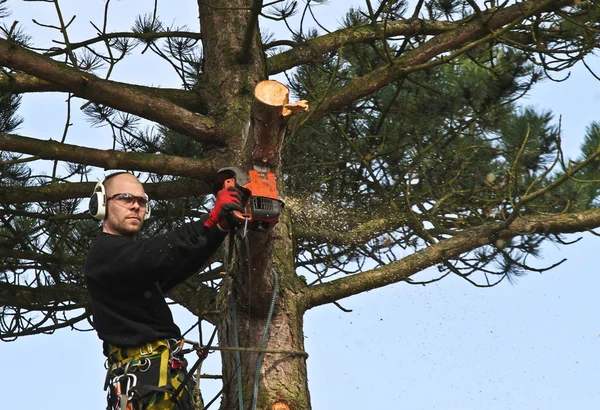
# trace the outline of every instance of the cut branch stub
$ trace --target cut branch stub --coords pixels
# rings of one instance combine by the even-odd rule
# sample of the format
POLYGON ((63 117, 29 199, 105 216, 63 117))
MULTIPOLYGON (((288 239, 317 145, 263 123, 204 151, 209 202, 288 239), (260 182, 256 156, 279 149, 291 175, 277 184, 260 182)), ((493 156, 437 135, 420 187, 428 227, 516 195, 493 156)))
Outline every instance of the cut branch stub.
POLYGON ((289 103, 289 91, 287 87, 275 80, 266 80, 258 83, 255 87, 254 93, 257 100, 262 103, 273 107, 282 106, 289 103))
POLYGON ((261 163, 267 165, 274 165, 277 161, 278 154, 282 145, 289 116, 297 112, 308 110, 308 105, 306 101, 299 101, 289 105, 289 91, 287 87, 277 81, 271 80, 265 80, 257 84, 254 90, 255 100, 252 117, 253 121, 254 145, 252 152, 252 161, 255 163, 261 163))

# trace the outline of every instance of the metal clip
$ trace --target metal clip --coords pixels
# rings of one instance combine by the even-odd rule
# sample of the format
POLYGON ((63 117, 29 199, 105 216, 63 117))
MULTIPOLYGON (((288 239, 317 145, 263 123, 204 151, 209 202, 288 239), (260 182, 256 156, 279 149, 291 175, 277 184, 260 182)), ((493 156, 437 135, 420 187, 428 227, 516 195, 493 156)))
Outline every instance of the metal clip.
POLYGON ((138 365, 137 369, 141 372, 143 373, 149 370, 151 365, 151 363, 149 359, 145 358, 141 358, 138 365))
POLYGON ((132 374, 124 374, 115 377, 112 382, 115 386, 118 393, 121 397, 123 396, 127 397, 128 400, 132 400, 134 392, 130 391, 137 383, 137 379, 136 375, 132 374), (123 389, 122 380, 124 378, 126 378, 125 389, 123 389))
POLYGON ((248 223, 249 217, 245 217, 244 229, 243 230, 242 237, 245 238, 248 230, 248 223))
POLYGON ((181 351, 183 344, 183 338, 182 340, 178 340, 174 338, 170 338, 172 339, 169 339, 169 344, 171 349, 171 355, 172 355, 176 354, 181 351), (172 340, 172 344, 171 342, 172 340))
POLYGON ((149 355, 153 353, 153 348, 151 344, 147 342, 146 346, 145 346, 140 347, 139 351, 141 356, 149 355), (143 350, 144 348, 145 347, 149 348, 145 351, 143 350))

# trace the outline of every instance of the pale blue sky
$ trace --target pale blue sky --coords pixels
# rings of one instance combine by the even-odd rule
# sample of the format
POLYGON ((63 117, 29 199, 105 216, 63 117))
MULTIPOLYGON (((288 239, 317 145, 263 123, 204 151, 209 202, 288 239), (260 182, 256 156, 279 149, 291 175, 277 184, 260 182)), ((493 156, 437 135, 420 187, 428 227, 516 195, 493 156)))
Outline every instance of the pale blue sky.
MULTIPOLYGON (((525 409, 556 410, 569 409, 592 410, 600 408, 600 303, 596 295, 600 287, 600 280, 593 257, 599 239, 589 234, 579 243, 563 249, 548 244, 538 266, 550 265, 565 257, 570 260, 558 268, 543 274, 529 274, 512 285, 507 282, 491 289, 478 289, 455 277, 425 287, 400 284, 352 297, 341 303, 353 313, 344 313, 331 305, 317 308, 307 313, 305 330, 309 381, 314 409, 397 409, 490 410, 525 409)), ((48 408, 66 410, 105 409, 105 395, 101 388, 105 374, 100 342, 93 331, 85 333, 63 330, 55 334, 27 337, 11 343, 0 343, 0 356, 3 370, 0 381, 4 407, 14 409, 48 408)), ((538 86, 526 102, 562 115, 563 139, 568 157, 575 157, 586 127, 596 116, 600 95, 600 85, 581 67, 573 71, 572 79, 560 84, 545 83, 538 86)), ((48 94, 44 96, 26 96, 22 113, 26 121, 19 133, 39 138, 60 139, 65 116, 64 96, 48 94)), ((139 70, 134 57, 128 65, 118 66, 115 78, 153 85, 173 86, 177 83, 165 66, 145 65, 146 69, 139 70)), ((71 37, 75 41, 91 36, 88 22, 105 4, 101 1, 72 1, 60 1, 70 14, 78 14, 71 37)), ((29 3, 13 0, 8 3, 16 11, 13 15, 33 32, 38 32, 30 18, 49 23, 54 21, 51 3, 29 3)), ((106 145, 106 128, 90 130, 76 108, 73 128, 67 142, 96 146, 106 145)), ((178 0, 160 8, 160 14, 165 20, 195 27, 196 2, 178 0)), ((115 30, 130 28, 134 15, 151 9, 152 1, 112 2, 121 11, 111 27, 115 30)), ((334 1, 319 12, 331 29, 350 2, 334 1)), ((176 309, 177 322, 184 331, 193 320, 183 309, 176 309)), ((208 373, 220 373, 217 353, 211 355, 203 370, 208 373)), ((205 398, 209 398, 219 389, 218 382, 205 381, 205 398)))

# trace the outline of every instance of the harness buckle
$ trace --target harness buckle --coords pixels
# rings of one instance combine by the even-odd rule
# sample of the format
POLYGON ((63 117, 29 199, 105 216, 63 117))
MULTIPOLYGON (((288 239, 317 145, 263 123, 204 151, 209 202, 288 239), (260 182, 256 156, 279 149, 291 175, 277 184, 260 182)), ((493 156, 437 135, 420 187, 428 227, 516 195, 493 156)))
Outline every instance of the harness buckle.
POLYGON ((153 352, 153 348, 151 343, 146 343, 145 345, 140 347, 139 351, 141 356, 151 355, 153 352), (148 348, 145 350, 143 349, 148 348))

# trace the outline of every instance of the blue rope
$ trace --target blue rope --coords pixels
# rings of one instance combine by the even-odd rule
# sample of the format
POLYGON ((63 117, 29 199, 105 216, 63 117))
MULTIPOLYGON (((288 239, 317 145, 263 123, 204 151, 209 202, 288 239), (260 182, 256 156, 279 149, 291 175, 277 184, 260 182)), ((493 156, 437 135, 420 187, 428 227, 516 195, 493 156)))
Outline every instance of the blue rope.
MULTIPOLYGON (((274 283, 274 287, 272 297, 265 327, 260 344, 260 348, 261 350, 265 348, 272 318, 275 309, 275 305, 278 292, 279 288, 277 272, 273 268, 272 271, 274 283)), ((259 377, 260 369, 262 365, 263 353, 259 352, 258 354, 257 363, 255 371, 254 387, 253 394, 252 410, 256 410, 258 397, 259 377)))

